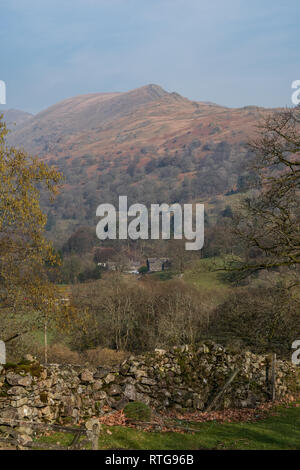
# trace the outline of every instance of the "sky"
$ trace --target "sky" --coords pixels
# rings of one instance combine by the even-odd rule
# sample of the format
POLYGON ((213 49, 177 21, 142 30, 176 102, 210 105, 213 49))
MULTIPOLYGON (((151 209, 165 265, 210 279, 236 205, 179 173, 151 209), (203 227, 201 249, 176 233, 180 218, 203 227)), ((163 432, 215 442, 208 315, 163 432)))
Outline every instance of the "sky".
POLYGON ((0 110, 13 108, 36 113, 61 100, 72 96, 94 92, 127 91, 151 83, 158 84, 168 91, 175 91, 193 100, 202 101, 212 101, 225 106, 236 107, 255 105, 270 107, 291 105, 292 82, 300 78, 299 20, 300 10, 300 0, 91 0, 0 0, 0 79, 6 83, 6 105, 0 105, 0 110))

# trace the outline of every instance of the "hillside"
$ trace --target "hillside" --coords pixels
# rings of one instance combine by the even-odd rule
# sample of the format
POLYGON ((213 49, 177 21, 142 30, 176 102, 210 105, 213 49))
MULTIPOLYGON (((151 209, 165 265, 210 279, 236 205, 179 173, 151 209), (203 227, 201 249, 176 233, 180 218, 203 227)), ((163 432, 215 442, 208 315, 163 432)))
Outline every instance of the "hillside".
POLYGON ((55 165, 64 173, 66 179, 60 195, 51 209, 48 230, 63 239, 79 224, 95 225, 95 208, 102 202, 116 203, 119 194, 127 194, 131 202, 148 203, 205 200, 218 195, 240 191, 248 176, 246 169, 248 154, 246 143, 261 115, 266 111, 262 108, 248 107, 237 109, 225 108, 212 103, 191 101, 175 93, 169 93, 157 85, 149 85, 124 93, 95 93, 67 99, 22 122, 9 136, 9 143, 22 147, 55 165))
POLYGON ((19 110, 11 109, 0 111, 0 114, 3 114, 4 118, 5 121, 7 125, 12 131, 15 130, 15 127, 21 126, 31 119, 34 116, 32 114, 19 110))
MULTIPOLYGON (((72 158, 87 155, 115 157, 127 152, 131 157, 145 146, 155 147, 158 152, 173 151, 191 143, 194 138, 202 137, 203 143, 227 141, 233 143, 239 142, 249 133, 249 126, 259 114, 260 108, 248 107, 241 109, 229 109, 211 103, 190 101, 176 93, 169 93, 156 85, 149 85, 126 93, 98 93, 79 96, 67 99, 39 113, 29 120, 24 118, 19 127, 10 135, 10 141, 42 156, 61 158, 68 152, 72 152, 72 158)), ((12 122, 11 115, 7 121, 12 122)))
POLYGON ((44 155, 57 157, 62 153, 72 150, 72 156, 81 156, 87 153, 93 155, 106 154, 107 149, 117 154, 120 150, 133 150, 132 145, 139 150, 139 145, 152 143, 155 136, 157 145, 166 141, 174 134, 189 129, 189 121, 200 115, 206 115, 224 109, 212 104, 192 102, 175 93, 168 93, 157 85, 150 85, 125 93, 100 93, 77 96, 63 101, 39 113, 12 134, 10 139, 17 145, 22 145, 30 151, 44 155))

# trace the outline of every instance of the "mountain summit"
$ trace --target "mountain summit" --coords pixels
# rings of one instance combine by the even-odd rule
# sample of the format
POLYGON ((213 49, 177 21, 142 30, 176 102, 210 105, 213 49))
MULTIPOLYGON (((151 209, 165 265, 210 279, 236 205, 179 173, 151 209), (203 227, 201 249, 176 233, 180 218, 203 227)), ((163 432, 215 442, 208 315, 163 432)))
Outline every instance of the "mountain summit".
POLYGON ((92 152, 94 155, 94 147, 97 142, 101 143, 102 149, 108 145, 112 151, 112 145, 131 140, 130 146, 134 145, 140 139, 150 141, 152 146, 154 136, 159 139, 162 132, 165 137, 169 129, 171 133, 184 127, 186 119, 190 120, 198 117, 204 112, 218 111, 225 109, 209 103, 199 103, 193 102, 176 93, 169 93, 159 86, 154 84, 150 84, 128 92, 94 93, 68 98, 27 119, 11 132, 9 142, 17 146, 23 146, 26 150, 43 155, 49 155, 58 156, 65 152, 78 155, 92 152))

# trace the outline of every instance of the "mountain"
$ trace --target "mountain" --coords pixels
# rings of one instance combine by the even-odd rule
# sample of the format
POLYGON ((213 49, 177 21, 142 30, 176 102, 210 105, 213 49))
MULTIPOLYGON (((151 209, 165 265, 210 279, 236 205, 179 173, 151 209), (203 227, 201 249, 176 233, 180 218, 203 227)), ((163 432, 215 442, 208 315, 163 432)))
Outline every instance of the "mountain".
POLYGON ((190 141, 201 134, 205 140, 218 133, 217 139, 221 138, 223 133, 231 132, 232 136, 243 127, 245 118, 254 112, 253 110, 231 110, 208 102, 193 102, 175 93, 168 93, 157 85, 148 85, 141 88, 124 93, 98 93, 79 96, 67 99, 39 113, 29 120, 25 120, 10 136, 10 141, 16 145, 22 145, 29 151, 45 156, 59 158, 65 154, 71 153, 72 158, 84 155, 106 155, 110 158, 114 155, 120 155, 120 151, 132 154, 143 146, 153 146, 153 138, 155 147, 162 151, 167 147, 174 147, 171 142, 176 138, 181 140, 183 144, 190 141))
POLYGON ((19 144, 24 146, 29 150, 35 152, 48 152, 50 147, 55 152, 59 152, 63 145, 67 145, 69 137, 81 139, 81 148, 88 144, 91 133, 99 134, 107 129, 113 121, 118 121, 130 115, 131 116, 141 107, 157 101, 169 94, 160 87, 156 85, 149 85, 139 89, 124 93, 98 93, 78 96, 73 98, 67 99, 37 114, 31 121, 24 124, 21 129, 15 131, 11 140, 17 145, 19 144))
POLYGON ((18 127, 24 124, 33 117, 33 115, 29 113, 19 110, 11 109, 7 109, 9 110, 0 111, 0 114, 3 114, 3 118, 7 125, 11 130, 14 130, 14 126, 18 127))
POLYGON ((95 225, 95 209, 102 201, 117 204, 118 195, 127 194, 130 202, 151 203, 202 200, 222 194, 240 191, 249 176, 246 167, 249 154, 246 144, 260 118, 267 110, 253 106, 236 109, 226 108, 213 103, 191 101, 176 93, 169 93, 157 85, 152 84, 132 91, 121 93, 95 93, 67 99, 23 121, 9 136, 9 143, 20 146, 57 166, 65 174, 65 181, 61 193, 50 210, 48 230, 62 239, 79 224, 95 225))
POLYGON ((175 93, 168 93, 157 85, 148 85, 141 88, 123 93, 95 93, 67 99, 33 116, 26 113, 7 111, 5 117, 9 124, 15 119, 18 125, 17 129, 13 129, 9 139, 12 144, 22 146, 29 151, 48 158, 53 157, 58 160, 68 154, 72 158, 92 155, 111 159, 115 156, 126 153, 131 157, 143 147, 154 146, 159 153, 163 153, 167 149, 173 150, 189 144, 200 137, 204 143, 223 141, 237 142, 248 135, 251 126, 259 116, 261 109, 256 107, 247 107, 240 109, 232 109, 219 106, 213 103, 191 101, 175 93))

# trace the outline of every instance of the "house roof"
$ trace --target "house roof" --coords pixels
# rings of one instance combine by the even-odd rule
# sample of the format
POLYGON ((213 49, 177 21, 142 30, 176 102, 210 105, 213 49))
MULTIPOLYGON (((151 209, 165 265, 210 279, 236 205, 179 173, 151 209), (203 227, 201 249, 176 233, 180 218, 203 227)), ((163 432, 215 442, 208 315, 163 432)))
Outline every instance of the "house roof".
POLYGON ((158 262, 158 261, 163 263, 169 261, 169 258, 147 258, 148 262, 152 263, 154 262, 158 262))

